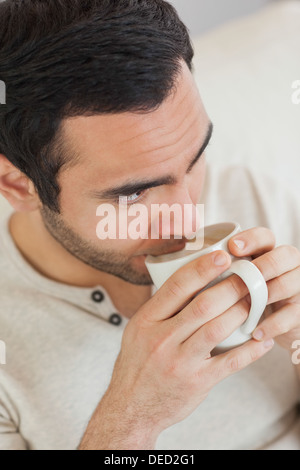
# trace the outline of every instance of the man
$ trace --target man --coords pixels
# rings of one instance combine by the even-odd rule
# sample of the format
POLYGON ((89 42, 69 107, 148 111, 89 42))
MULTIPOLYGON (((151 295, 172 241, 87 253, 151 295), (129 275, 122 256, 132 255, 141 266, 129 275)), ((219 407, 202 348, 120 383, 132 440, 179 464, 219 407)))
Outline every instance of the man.
MULTIPOLYGON (((0 190, 15 210, 1 229, 1 303, 0 336, 7 346, 7 365, 0 368, 0 448, 5 449, 118 449, 259 448, 292 431, 298 417, 300 367, 293 365, 289 352, 300 337, 300 252, 290 244, 275 248, 275 235, 265 225, 264 194, 257 204, 255 185, 246 171, 233 170, 223 174, 220 181, 206 168, 205 151, 212 134, 212 125, 200 97, 191 72, 193 52, 188 34, 171 5, 161 0, 89 0, 19 1, 7 0, 0 5, 0 77, 7 85, 6 105, 0 109, 0 190), (265 318, 249 343, 213 358, 210 352, 246 320, 250 306, 244 284, 236 275, 195 297, 196 293, 230 267, 230 257, 224 251, 205 256, 180 270, 155 294, 144 257, 180 250, 189 234, 179 241, 170 221, 171 239, 99 240, 96 234, 98 205, 110 203, 119 211, 129 209, 122 201, 129 205, 142 202, 149 210, 153 204, 189 204, 193 220, 197 202, 205 202, 209 220, 236 218, 249 228, 228 245, 235 256, 251 256, 267 281, 272 315, 265 318), (232 211, 231 198, 237 206, 232 211), (250 201, 246 207, 243 196, 250 201), (274 337, 280 346, 274 347, 274 337)), ((290 217, 288 223, 295 238, 297 228, 290 217)))

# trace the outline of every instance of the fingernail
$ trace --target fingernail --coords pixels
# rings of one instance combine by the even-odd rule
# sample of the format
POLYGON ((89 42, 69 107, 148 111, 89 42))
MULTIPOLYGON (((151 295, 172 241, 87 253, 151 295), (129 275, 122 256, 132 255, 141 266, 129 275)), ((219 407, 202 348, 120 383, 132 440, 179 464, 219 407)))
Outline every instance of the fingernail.
POLYGON ((259 341, 261 341, 263 339, 264 335, 264 334, 262 330, 256 330, 253 334, 253 338, 259 341))
POLYGON ((264 342, 264 346, 267 350, 268 349, 274 346, 275 343, 273 339, 269 340, 268 340, 264 342))
POLYGON ((245 247, 245 242, 242 240, 236 239, 238 240, 234 240, 234 242, 233 242, 239 250, 243 250, 245 247))
POLYGON ((224 254, 217 254, 214 260, 215 265, 218 266, 222 266, 226 265, 228 261, 228 257, 224 254))

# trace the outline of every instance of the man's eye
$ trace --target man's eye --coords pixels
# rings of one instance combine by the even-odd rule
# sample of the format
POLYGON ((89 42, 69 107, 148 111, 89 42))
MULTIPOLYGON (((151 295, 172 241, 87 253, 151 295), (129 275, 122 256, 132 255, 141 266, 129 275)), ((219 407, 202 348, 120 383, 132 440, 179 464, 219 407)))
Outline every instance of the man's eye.
POLYGON ((120 196, 118 201, 119 203, 124 205, 133 204, 140 200, 146 192, 147 191, 140 191, 128 196, 120 196))

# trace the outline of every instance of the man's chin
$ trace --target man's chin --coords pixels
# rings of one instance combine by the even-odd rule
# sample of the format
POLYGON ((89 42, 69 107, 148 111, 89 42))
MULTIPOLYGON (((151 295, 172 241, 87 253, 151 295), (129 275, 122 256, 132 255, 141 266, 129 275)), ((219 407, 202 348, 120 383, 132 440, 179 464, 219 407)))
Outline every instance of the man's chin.
POLYGON ((145 264, 145 262, 147 255, 142 255, 134 257, 131 261, 130 266, 130 268, 127 273, 129 280, 127 281, 133 284, 140 285, 151 285, 154 283, 153 282, 147 268, 145 264))
POLYGON ((133 258, 131 263, 132 269, 136 270, 140 273, 143 274, 147 274, 149 277, 150 280, 150 275, 146 266, 145 261, 146 261, 147 255, 141 255, 133 258))

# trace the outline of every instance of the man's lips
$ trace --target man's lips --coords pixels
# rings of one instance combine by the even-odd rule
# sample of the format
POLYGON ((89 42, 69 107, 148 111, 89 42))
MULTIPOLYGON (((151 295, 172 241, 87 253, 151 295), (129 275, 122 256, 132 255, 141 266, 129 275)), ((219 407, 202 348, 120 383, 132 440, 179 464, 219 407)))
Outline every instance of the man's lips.
POLYGON ((161 256, 169 254, 183 250, 185 247, 187 242, 183 241, 185 242, 181 242, 180 244, 170 248, 162 252, 152 253, 145 254, 141 255, 141 256, 145 258, 149 255, 154 256, 161 256))

